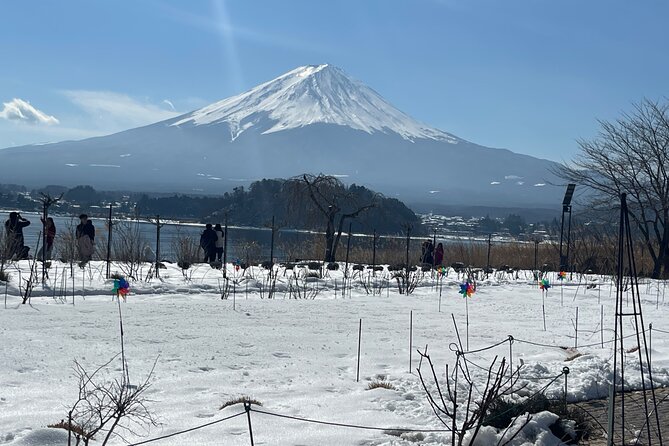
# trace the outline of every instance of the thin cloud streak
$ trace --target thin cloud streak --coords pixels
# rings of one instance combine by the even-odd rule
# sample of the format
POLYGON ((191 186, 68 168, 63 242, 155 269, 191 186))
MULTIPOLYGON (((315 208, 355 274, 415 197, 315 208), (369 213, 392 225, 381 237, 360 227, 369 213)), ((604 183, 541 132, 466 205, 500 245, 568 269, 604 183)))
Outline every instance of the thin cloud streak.
POLYGON ((0 118, 10 121, 16 121, 34 124, 52 125, 59 124, 59 120, 55 117, 47 114, 36 108, 27 101, 17 98, 15 98, 8 102, 3 103, 3 108, 0 112, 0 118))

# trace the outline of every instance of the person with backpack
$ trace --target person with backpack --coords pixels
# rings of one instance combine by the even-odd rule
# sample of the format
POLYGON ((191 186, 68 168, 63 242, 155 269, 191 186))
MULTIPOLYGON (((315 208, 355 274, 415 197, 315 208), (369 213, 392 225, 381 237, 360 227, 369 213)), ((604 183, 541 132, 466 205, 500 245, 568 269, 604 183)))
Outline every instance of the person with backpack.
POLYGON ((94 245, 95 229, 91 221, 86 214, 80 214, 80 223, 76 228, 76 238, 78 251, 81 262, 87 262, 91 260, 95 249, 94 245))
POLYGON ((5 238, 6 248, 8 252, 8 258, 14 258, 18 260, 28 259, 29 248, 24 245, 24 241, 23 228, 30 225, 30 221, 24 218, 17 212, 10 212, 9 218, 5 223, 5 238))
POLYGON ((214 262, 216 255, 216 247, 217 235, 213 228, 211 224, 207 223, 205 229, 202 233, 200 239, 200 245, 204 252, 204 262, 207 263, 214 262))
POLYGON ((215 243, 215 248, 216 260, 221 263, 223 253, 225 237, 226 235, 220 223, 215 225, 214 229, 215 233, 216 231, 217 239, 215 243))

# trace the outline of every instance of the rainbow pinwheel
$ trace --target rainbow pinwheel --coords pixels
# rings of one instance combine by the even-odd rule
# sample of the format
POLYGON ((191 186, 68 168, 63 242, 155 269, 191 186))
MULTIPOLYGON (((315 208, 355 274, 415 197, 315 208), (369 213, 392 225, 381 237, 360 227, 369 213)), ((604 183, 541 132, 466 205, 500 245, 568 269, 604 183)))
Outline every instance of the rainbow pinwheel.
POLYGON ((128 282, 127 282, 125 278, 119 278, 114 280, 114 287, 112 291, 118 296, 119 295, 123 297, 127 296, 128 292, 129 294, 130 286, 128 282))
POLYGON ((474 285, 468 282, 464 282, 466 283, 461 284, 459 293, 463 295, 463 298, 471 297, 474 293, 476 291, 474 285))
POLYGON ((567 275, 565 271, 560 271, 558 274, 558 280, 565 280, 567 275))
POLYGON ((551 285, 548 279, 542 279, 539 284, 541 290, 544 291, 548 291, 548 290, 551 286, 551 285))

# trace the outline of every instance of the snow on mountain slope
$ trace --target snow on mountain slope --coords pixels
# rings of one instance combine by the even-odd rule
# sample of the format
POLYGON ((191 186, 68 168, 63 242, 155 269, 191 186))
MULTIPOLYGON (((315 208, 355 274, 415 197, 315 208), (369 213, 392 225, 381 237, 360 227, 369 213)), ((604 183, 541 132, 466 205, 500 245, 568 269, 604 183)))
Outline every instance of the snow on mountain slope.
POLYGON ((171 126, 180 126, 188 124, 201 125, 229 123, 232 141, 243 132, 253 127, 267 134, 317 123, 335 124, 370 133, 379 132, 396 133, 406 140, 429 139, 457 144, 460 139, 445 132, 424 125, 392 106, 372 89, 348 76, 340 69, 330 64, 299 67, 268 82, 262 84, 242 94, 222 100, 178 118, 171 126))

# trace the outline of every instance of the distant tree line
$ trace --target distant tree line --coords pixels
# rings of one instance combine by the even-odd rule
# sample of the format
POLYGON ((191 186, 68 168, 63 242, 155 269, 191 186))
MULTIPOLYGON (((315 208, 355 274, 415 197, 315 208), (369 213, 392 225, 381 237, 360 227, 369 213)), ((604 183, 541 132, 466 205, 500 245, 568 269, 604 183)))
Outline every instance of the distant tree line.
MULTIPOLYGON (((141 197, 137 203, 138 210, 143 215, 160 215, 165 218, 187 218, 202 221, 211 221, 222 222, 227 214, 229 224, 255 226, 267 225, 273 216, 278 227, 298 229, 325 230, 327 225, 318 203, 310 197, 303 178, 289 179, 265 179, 254 182, 247 188, 241 186, 218 197, 194 197, 176 194, 168 197, 141 197)), ((374 230, 382 234, 399 234, 408 223, 418 230, 421 226, 419 217, 403 203, 397 199, 385 197, 367 188, 353 184, 346 185, 328 176, 327 188, 322 189, 323 195, 336 200, 341 215, 355 214, 346 224, 350 223, 354 231, 370 233, 374 230), (365 208, 362 212, 354 213, 361 207, 365 208)))

